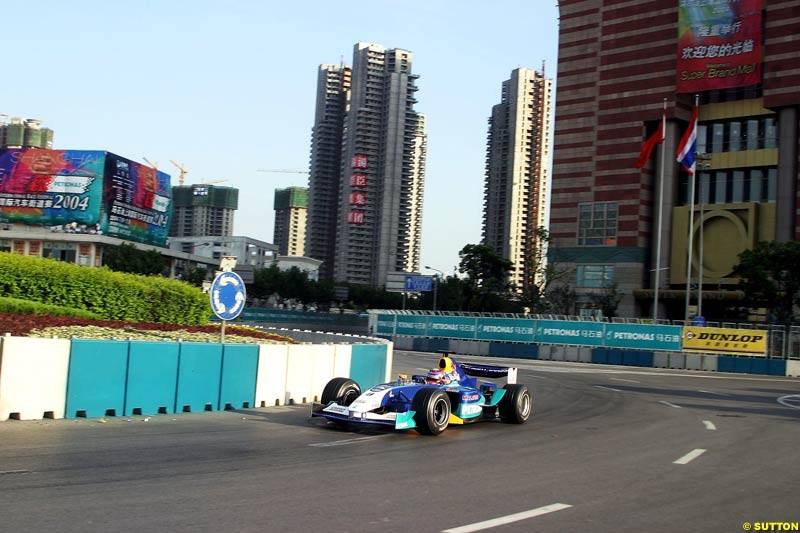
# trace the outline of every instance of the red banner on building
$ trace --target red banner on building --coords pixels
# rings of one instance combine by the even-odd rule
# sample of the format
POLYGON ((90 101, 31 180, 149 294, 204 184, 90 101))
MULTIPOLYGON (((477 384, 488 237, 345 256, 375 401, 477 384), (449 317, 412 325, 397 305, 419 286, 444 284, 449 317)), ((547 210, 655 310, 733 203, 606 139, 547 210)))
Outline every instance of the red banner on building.
POLYGON ((366 169, 368 164, 368 156, 363 154, 355 154, 352 159, 352 165, 351 165, 353 169, 366 169))
POLYGON ((367 183, 367 175, 362 173, 356 173, 351 175, 350 182, 351 187, 366 187, 367 183))
POLYGON ((762 0, 680 0, 679 15, 679 40, 677 64, 677 93, 695 93, 701 91, 753 85, 761 82, 762 0))
POLYGON ((352 224, 364 224, 365 219, 363 211, 351 210, 348 214, 348 222, 352 224))
POLYGON ((366 205, 366 193, 360 191, 350 192, 350 204, 353 205, 363 206, 366 205))

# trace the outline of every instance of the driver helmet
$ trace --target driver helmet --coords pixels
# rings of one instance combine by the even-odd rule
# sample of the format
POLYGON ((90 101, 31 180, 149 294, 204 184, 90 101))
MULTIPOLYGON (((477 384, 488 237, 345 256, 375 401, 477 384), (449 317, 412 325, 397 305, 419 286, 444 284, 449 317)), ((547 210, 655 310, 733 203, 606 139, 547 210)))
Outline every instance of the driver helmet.
POLYGON ((428 372, 427 377, 427 381, 430 383, 439 383, 443 382, 444 378, 444 372, 439 368, 433 368, 428 372))

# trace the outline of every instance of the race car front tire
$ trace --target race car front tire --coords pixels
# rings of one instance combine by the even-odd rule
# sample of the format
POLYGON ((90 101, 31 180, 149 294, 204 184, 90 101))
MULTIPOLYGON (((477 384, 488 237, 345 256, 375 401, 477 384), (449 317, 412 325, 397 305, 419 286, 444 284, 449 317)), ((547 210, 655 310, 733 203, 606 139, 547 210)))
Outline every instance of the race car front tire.
POLYGON ((343 406, 348 406, 357 398, 361 395, 361 390, 359 385, 352 379, 340 377, 337 377, 330 380, 324 388, 320 399, 321 405, 328 405, 331 401, 343 406))
POLYGON ((433 435, 437 435, 443 432, 448 426, 451 412, 451 405, 448 395, 442 390, 435 388, 424 388, 416 393, 412 401, 412 410, 415 411, 414 418, 417 431, 422 434, 433 435))
POLYGON ((506 384, 503 388, 507 391, 499 403, 499 411, 500 417, 503 422, 510 423, 521 424, 527 421, 531 413, 532 405, 532 397, 526 385, 522 384, 506 384))

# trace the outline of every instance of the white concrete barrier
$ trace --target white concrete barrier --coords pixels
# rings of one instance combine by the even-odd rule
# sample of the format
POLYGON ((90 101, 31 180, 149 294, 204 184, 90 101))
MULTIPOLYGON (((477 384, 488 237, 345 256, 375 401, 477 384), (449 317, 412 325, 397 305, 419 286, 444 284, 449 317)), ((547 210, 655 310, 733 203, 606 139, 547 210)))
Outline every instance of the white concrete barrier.
POLYGON ((290 345, 288 351, 285 398, 284 403, 288 404, 293 403, 304 403, 312 401, 313 394, 312 387, 313 366, 315 358, 315 354, 320 347, 313 345, 290 345))
POLYGON ((66 389, 68 374, 71 341, 67 339, 48 339, 7 336, 3 338, 0 347, 0 420, 16 419, 25 420, 48 418, 63 418, 65 414, 66 400, 66 389))
POLYGON ((786 376, 796 377, 800 377, 800 360, 786 360, 786 376))
POLYGON ((310 395, 307 399, 308 402, 315 401, 319 401, 323 390, 325 386, 335 375, 336 349, 336 345, 323 345, 321 346, 316 346, 313 355, 311 379, 311 390, 310 395))
POLYGON ((335 345, 335 356, 333 374, 331 377, 349 377, 351 369, 352 349, 352 345, 340 345, 335 345))
POLYGON ((288 345, 270 344, 261 344, 259 348, 259 355, 256 388, 255 407, 267 407, 284 404, 286 400, 286 381, 287 371, 288 345))

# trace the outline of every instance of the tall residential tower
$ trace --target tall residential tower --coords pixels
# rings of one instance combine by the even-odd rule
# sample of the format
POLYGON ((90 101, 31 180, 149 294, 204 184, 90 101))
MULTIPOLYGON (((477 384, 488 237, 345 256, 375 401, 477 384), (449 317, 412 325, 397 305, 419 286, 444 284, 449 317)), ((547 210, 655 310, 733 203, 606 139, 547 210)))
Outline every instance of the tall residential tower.
POLYGON ((342 167, 342 137, 351 81, 351 68, 340 65, 320 65, 318 73, 315 120, 312 135, 306 234, 306 252, 310 257, 323 261, 320 267, 320 278, 332 278, 335 252, 335 243, 340 191, 340 179, 342 167))
POLYGON ((509 280, 521 291, 536 281, 536 266, 531 259, 535 248, 539 245, 537 228, 546 226, 548 163, 550 152, 551 81, 545 78, 544 74, 527 68, 519 68, 512 71, 510 79, 503 82, 501 102, 493 107, 488 132, 483 222, 483 243, 489 246, 502 257, 514 263, 509 280))
POLYGON ((303 187, 289 187, 282 189, 276 189, 274 197, 275 222, 274 227, 274 242, 278 247, 278 253, 283 256, 305 256, 308 194, 308 189, 303 187))
POLYGON ((323 64, 318 82, 317 111, 312 149, 309 207, 309 256, 326 261, 322 275, 332 273, 335 280, 378 287, 385 286, 390 272, 413 272, 419 270, 422 201, 426 151, 426 139, 423 116, 414 111, 417 75, 412 74, 412 52, 400 49, 387 49, 377 44, 359 43, 355 47, 350 84, 329 84, 331 69, 323 64), (334 184, 332 173, 321 180, 322 151, 321 124, 329 117, 331 143, 337 138, 335 130, 342 109, 345 117, 339 127, 341 151, 337 154, 331 149, 325 153, 326 169, 339 164, 337 179, 334 184), (329 200, 335 190, 339 198, 335 204, 329 200), (335 232, 335 239, 330 239, 331 232, 335 232))

